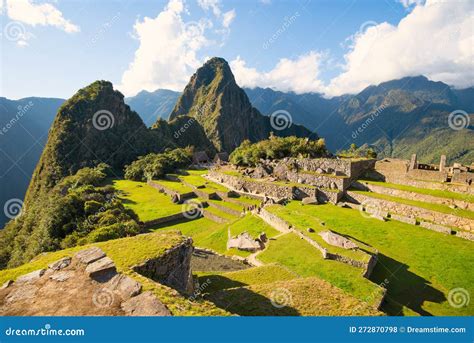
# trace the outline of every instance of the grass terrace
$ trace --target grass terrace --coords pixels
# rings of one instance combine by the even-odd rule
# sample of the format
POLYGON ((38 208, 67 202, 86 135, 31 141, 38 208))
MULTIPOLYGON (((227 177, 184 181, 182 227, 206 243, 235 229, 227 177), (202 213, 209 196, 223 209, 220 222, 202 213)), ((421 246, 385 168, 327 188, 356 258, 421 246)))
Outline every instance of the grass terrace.
POLYGON ((170 310, 175 315, 227 315, 227 312, 206 301, 191 301, 186 298, 181 296, 177 291, 153 281, 137 273, 133 272, 132 267, 147 260, 161 255, 168 249, 182 242, 186 238, 176 231, 169 231, 165 233, 153 233, 92 244, 44 254, 39 256, 31 262, 13 269, 8 269, 0 271, 0 283, 2 284, 8 280, 13 280, 22 275, 43 268, 47 268, 48 265, 64 257, 72 256, 78 251, 94 246, 101 248, 115 263, 118 271, 128 275, 143 284, 143 291, 152 291, 170 310))
MULTIPOLYGON (((323 225, 320 220, 308 214, 309 210, 307 209, 312 205, 306 206, 301 205, 301 203, 296 203, 300 206, 287 207, 289 206, 274 205, 267 207, 267 211, 271 212, 292 225, 296 229, 319 244, 330 252, 339 254, 361 262, 368 262, 370 256, 362 251, 344 249, 339 247, 333 246, 324 241, 319 233, 324 231, 331 230, 338 233, 336 229, 323 225), (312 228, 315 232, 311 233, 306 230, 308 228, 312 228)), ((355 241, 361 249, 374 254, 376 250, 371 247, 360 242, 355 241)))
POLYGON ((161 193, 156 189, 148 185, 147 183, 127 180, 113 180, 113 186, 120 191, 120 198, 125 207, 129 208, 137 214, 140 220, 144 222, 178 213, 182 210, 180 205, 173 203, 168 195, 161 193))
POLYGON ((399 203, 418 207, 447 214, 453 215, 470 219, 474 219, 474 212, 458 208, 453 209, 446 205, 429 203, 403 198, 401 198, 384 194, 381 194, 373 192, 357 190, 350 190, 353 192, 364 195, 374 198, 391 201, 399 203))
POLYGON ((466 194, 453 192, 444 190, 437 190, 421 188, 416 187, 412 186, 392 183, 378 181, 364 180, 359 180, 359 182, 388 188, 417 193, 442 198, 450 199, 455 200, 459 200, 474 203, 474 195, 470 194, 466 194))
MULTIPOLYGON (((382 222, 376 219, 363 217, 358 210, 343 208, 329 204, 313 206, 301 206, 297 201, 292 201, 287 206, 288 210, 304 212, 308 215, 325 222, 326 226, 342 234, 347 235, 374 248, 379 251, 379 260, 371 277, 372 281, 378 284, 388 280, 388 292, 383 308, 386 313, 394 315, 474 315, 474 305, 472 301, 467 307, 455 308, 449 305, 447 298, 450 290, 456 288, 465 288, 470 294, 474 294, 474 243, 454 236, 449 236, 397 221, 382 222)), ((268 260, 264 253, 259 258, 268 260)), ((278 257, 287 260, 291 257, 278 257)), ((276 250, 272 254, 279 254, 276 250)))
POLYGON ((372 306, 378 304, 383 295, 383 291, 378 285, 363 277, 361 269, 336 261, 323 259, 321 253, 314 247, 293 233, 289 233, 279 237, 270 243, 266 250, 259 254, 258 259, 267 264, 276 263, 285 267, 294 273, 301 277, 316 277, 324 280, 348 293, 360 300, 367 302, 372 306))
POLYGON ((193 189, 189 187, 178 181, 174 181, 168 180, 161 179, 157 180, 153 180, 153 182, 158 184, 170 190, 177 192, 177 193, 182 194, 193 192, 193 189))

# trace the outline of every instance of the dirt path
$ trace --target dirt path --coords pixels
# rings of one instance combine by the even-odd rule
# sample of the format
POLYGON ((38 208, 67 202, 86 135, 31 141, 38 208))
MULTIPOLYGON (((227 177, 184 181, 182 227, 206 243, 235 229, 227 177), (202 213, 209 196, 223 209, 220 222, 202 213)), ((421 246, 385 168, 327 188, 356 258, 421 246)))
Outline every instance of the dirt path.
MULTIPOLYGON (((252 265, 253 266, 257 267, 265 265, 265 264, 257 259, 257 255, 258 255, 267 249, 268 246, 270 242, 270 239, 263 250, 260 250, 248 256, 247 259, 248 263, 252 265)), ((281 233, 276 236, 275 236, 271 239, 276 239, 281 236, 287 234, 285 233, 281 233)))

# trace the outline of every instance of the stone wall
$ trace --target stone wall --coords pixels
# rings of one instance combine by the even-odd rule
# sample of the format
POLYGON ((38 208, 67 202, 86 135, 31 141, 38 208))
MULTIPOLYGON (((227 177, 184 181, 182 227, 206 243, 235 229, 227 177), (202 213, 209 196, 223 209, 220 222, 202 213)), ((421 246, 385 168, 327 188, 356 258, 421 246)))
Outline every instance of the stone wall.
POLYGON ((182 193, 177 192, 173 190, 167 188, 159 184, 152 181, 148 181, 147 183, 152 187, 172 197, 176 196, 179 201, 181 202, 188 199, 196 197, 196 195, 194 192, 182 193))
POLYGON ((429 195, 389 188, 378 185, 369 184, 361 181, 353 185, 358 189, 370 190, 376 193, 384 194, 408 199, 431 203, 441 204, 450 206, 454 205, 460 208, 469 210, 474 212, 474 203, 464 201, 455 199, 442 198, 429 195))
POLYGON ((267 196, 278 199, 284 198, 300 200, 306 197, 316 197, 317 193, 317 189, 313 187, 298 186, 298 187, 290 185, 278 185, 273 183, 261 181, 253 180, 249 178, 229 175, 212 170, 210 170, 207 177, 219 183, 222 183, 239 192, 250 193, 267 196))
POLYGON ((146 261, 139 265, 133 267, 134 271, 163 284, 173 288, 184 294, 192 294, 194 286, 191 268, 191 259, 193 251, 192 240, 193 239, 189 238, 179 245, 168 250, 160 256, 146 261))
POLYGON ((154 226, 165 223, 172 222, 184 219, 184 213, 180 212, 175 214, 159 218, 149 221, 143 223, 143 228, 147 229, 154 226))
POLYGON ((413 170, 409 170, 406 175, 409 179, 410 178, 423 181, 440 182, 445 182, 447 179, 447 172, 443 171, 443 172, 432 170, 415 169, 413 170))
POLYGON ((430 222, 439 223, 437 224, 455 227, 468 231, 474 232, 474 220, 456 216, 455 215, 442 213, 422 208, 386 200, 378 199, 354 192, 348 191, 347 195, 352 201, 356 201, 358 203, 362 203, 365 201, 377 202, 381 210, 386 211, 390 213, 394 213, 409 217, 420 218, 430 222))
POLYGON ((286 222, 286 221, 275 215, 271 213, 264 208, 261 208, 257 213, 258 216, 262 219, 268 224, 273 227, 277 230, 281 232, 286 233, 290 232, 290 224, 286 222))

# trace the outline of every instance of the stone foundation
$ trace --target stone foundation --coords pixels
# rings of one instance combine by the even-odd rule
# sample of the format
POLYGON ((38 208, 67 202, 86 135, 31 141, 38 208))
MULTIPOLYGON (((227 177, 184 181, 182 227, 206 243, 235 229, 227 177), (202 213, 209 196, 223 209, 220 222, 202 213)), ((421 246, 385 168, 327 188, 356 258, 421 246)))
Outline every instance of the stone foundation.
POLYGON ((448 226, 456 227, 468 231, 474 231, 474 220, 456 216, 455 215, 442 213, 426 209, 382 199, 378 199, 368 196, 349 191, 348 190, 347 195, 352 201, 360 204, 366 201, 377 202, 381 210, 409 217, 425 219, 427 221, 437 223, 448 226))

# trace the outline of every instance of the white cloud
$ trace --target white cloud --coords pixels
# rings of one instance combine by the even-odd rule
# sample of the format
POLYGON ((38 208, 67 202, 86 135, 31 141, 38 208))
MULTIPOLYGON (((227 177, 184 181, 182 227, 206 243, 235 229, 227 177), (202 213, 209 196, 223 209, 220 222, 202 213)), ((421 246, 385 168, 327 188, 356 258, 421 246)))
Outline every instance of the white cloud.
POLYGON ((253 88, 257 86, 274 88, 283 91, 293 91, 297 93, 312 92, 320 92, 324 91, 324 85, 319 79, 320 66, 324 58, 323 54, 312 51, 293 60, 282 58, 273 69, 268 72, 260 72, 253 68, 247 67, 244 60, 238 57, 230 63, 233 72, 237 82, 242 87, 246 87, 253 88))
POLYGON ((220 2, 220 0, 198 0, 198 3, 201 8, 205 10, 207 10, 211 9, 215 16, 218 17, 221 15, 220 2))
POLYGON ((37 4, 34 3, 30 0, 6 0, 6 11, 9 18, 16 21, 32 26, 40 25, 41 26, 54 26, 68 33, 80 32, 80 28, 64 18, 62 12, 57 9, 56 7, 49 3, 37 4))
POLYGON ((370 27, 366 30, 357 34, 353 37, 353 43, 344 57, 345 62, 342 73, 331 81, 326 91, 330 95, 337 95, 345 93, 355 93, 370 85, 407 76, 424 75, 433 80, 440 81, 459 87, 467 87, 473 85, 474 75, 474 35, 473 29, 474 11, 474 5, 471 0, 450 2, 433 0, 429 0, 423 5, 417 5, 396 27, 388 23, 383 23, 370 27))
POLYGON ((425 3, 425 0, 399 0, 403 7, 408 8, 409 8, 413 5, 420 5, 425 3))
MULTIPOLYGON (((202 18, 197 21, 184 22, 183 16, 188 13, 183 0, 170 0, 165 9, 154 18, 145 17, 142 21, 137 21, 134 26, 134 34, 139 41, 139 47, 135 52, 134 59, 122 75, 121 84, 116 87, 127 95, 133 95, 142 90, 154 91, 159 88, 163 88, 181 91, 188 82, 190 77, 205 61, 198 57, 198 53, 205 47, 216 43, 205 35, 214 25, 210 19, 202 18)), ((198 3, 215 12, 214 6, 219 6, 219 1, 203 0, 198 3)), ((230 14, 219 12, 219 19, 227 17, 227 25, 231 24, 233 18, 230 14)), ((223 28, 228 31, 228 27, 223 28)))
POLYGON ((235 19, 236 13, 234 9, 224 13, 223 15, 222 24, 224 28, 229 28, 229 27, 234 19, 235 19))

